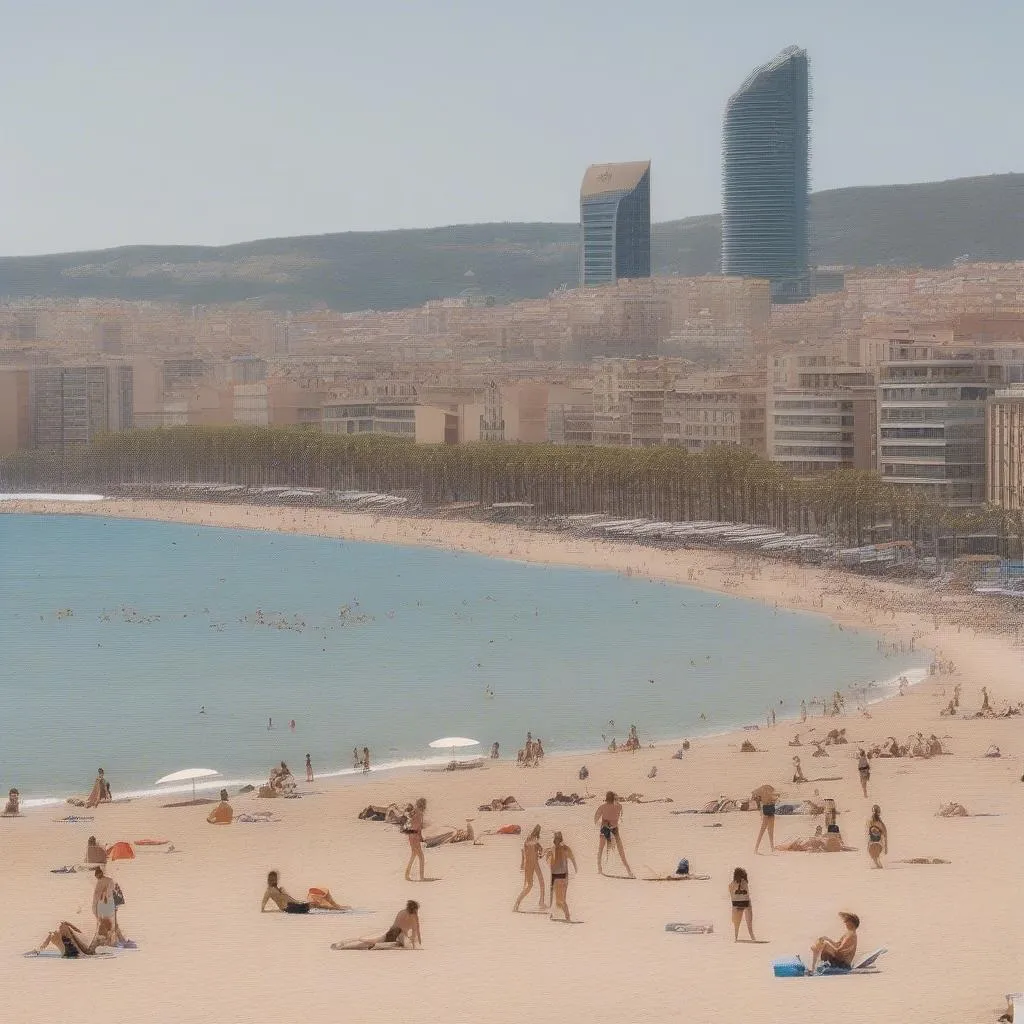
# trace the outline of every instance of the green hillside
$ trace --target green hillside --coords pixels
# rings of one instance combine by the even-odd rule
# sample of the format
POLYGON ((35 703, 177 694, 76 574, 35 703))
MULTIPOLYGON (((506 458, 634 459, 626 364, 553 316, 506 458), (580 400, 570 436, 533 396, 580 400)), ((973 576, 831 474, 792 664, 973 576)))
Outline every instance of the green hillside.
MULTIPOLYGON (((508 223, 383 232, 362 232, 263 240, 222 247, 145 245, 90 252, 0 259, 0 296, 6 298, 83 296, 205 304, 249 301, 262 307, 298 310, 320 304, 341 310, 397 309, 456 294, 473 285, 500 301, 542 296, 563 284, 576 283, 578 227, 574 224, 508 223)), ((961 255, 987 260, 1024 260, 1024 174, 1008 174, 924 184, 841 189, 813 194, 811 204, 813 262, 817 264, 945 266, 961 255)), ((694 275, 719 271, 720 217, 709 215, 654 225, 652 245, 654 273, 694 275)))

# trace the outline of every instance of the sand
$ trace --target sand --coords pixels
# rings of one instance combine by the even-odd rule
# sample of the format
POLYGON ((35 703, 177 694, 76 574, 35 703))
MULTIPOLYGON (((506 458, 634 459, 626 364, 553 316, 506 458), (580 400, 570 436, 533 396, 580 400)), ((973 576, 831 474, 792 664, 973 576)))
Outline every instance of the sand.
MULTIPOLYGON (((273 809, 280 822, 209 827, 203 807, 162 808, 156 800, 99 807, 93 822, 66 824, 52 820, 72 810, 38 809, 0 823, 6 857, 0 890, 6 912, 0 943, 7 1020, 48 1021, 97 1015, 109 1022, 403 1021, 544 1021, 586 1019, 805 1021, 862 1019, 958 1024, 996 1019, 1006 992, 1024 988, 1024 898, 1017 880, 1024 837, 1022 718, 963 720, 938 715, 959 681, 965 712, 980 707, 980 687, 987 684, 996 708, 1024 698, 1024 654, 1013 638, 1020 625, 1005 606, 968 597, 938 600, 908 587, 709 551, 662 552, 634 545, 572 540, 510 527, 272 508, 119 500, 74 507, 74 514, 129 516, 445 547, 497 556, 635 572, 827 615, 844 628, 876 628, 896 642, 915 642, 957 666, 869 712, 696 740, 682 761, 671 759, 672 746, 587 756, 590 793, 636 791, 675 802, 626 806, 622 834, 635 874, 669 873, 682 856, 712 880, 661 884, 598 876, 593 808, 543 808, 554 790, 580 790, 579 759, 550 754, 541 768, 523 769, 503 761, 465 773, 407 772, 298 786, 302 800, 232 799, 236 811, 273 809), (437 831, 473 816, 478 831, 507 822, 562 829, 580 864, 568 895, 576 925, 552 924, 546 915, 510 912, 520 886, 518 837, 484 836, 482 846, 458 845, 427 852, 428 883, 403 881, 408 844, 396 828, 355 817, 366 803, 405 802, 423 794, 429 801, 427 817, 437 831), (111 868, 128 899, 118 919, 140 948, 94 962, 28 961, 19 957, 63 917, 92 932, 90 874, 52 875, 48 869, 81 860, 89 833, 105 840, 169 837, 179 852, 146 851, 111 868), (721 794, 742 797, 772 781, 789 800, 818 791, 837 800, 845 841, 857 851, 845 854, 753 853, 758 814, 672 815, 721 794), (799 981, 771 977, 771 960, 800 953, 820 934, 840 935, 839 909, 861 915, 860 950, 889 947, 876 975, 799 981), (370 914, 303 917, 258 912, 266 871, 274 867, 295 896, 316 884, 370 914), (331 952, 330 942, 382 933, 406 898, 420 900, 424 950, 379 954, 331 952), (939 734, 952 757, 874 760, 867 801, 856 778, 856 744, 919 731, 939 734), (734 866, 748 869, 759 945, 733 942, 726 888, 734 866), (793 732, 809 739, 844 726, 852 742, 819 759, 800 749, 807 777, 842 776, 837 782, 790 785, 793 732), (880 803, 891 838, 884 871, 870 868, 864 828, 873 802, 880 803), (476 805, 511 792, 527 811, 479 814, 476 805), (713 920, 713 935, 666 934, 667 921, 713 920), (989 816, 942 820, 934 812, 947 799, 989 816), (949 865, 900 865, 897 860, 922 856, 948 859, 949 865), (1004 754, 996 760, 980 756, 994 742, 1004 754), (745 736, 762 752, 739 754, 745 736)), ((778 840, 811 834, 819 817, 778 817, 778 840)), ((69 512, 59 503, 12 505, 7 511, 69 512)), ((82 765, 85 787, 94 766, 82 765)))

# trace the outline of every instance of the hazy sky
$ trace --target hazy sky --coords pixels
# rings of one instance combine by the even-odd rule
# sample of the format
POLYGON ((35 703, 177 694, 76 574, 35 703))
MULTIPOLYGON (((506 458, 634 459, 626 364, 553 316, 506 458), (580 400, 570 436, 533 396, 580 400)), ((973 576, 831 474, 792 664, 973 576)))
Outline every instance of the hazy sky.
POLYGON ((720 128, 724 102, 751 69, 791 43, 808 48, 812 71, 812 187, 816 190, 852 185, 918 181, 1024 170, 1021 63, 1024 5, 1017 0, 860 0, 635 0, 131 0, 0 0, 3 149, 0 158, 0 255, 27 254, 141 243, 222 243, 272 236, 508 220, 577 220, 579 182, 588 163, 651 158, 654 220, 712 212, 720 206, 720 128))

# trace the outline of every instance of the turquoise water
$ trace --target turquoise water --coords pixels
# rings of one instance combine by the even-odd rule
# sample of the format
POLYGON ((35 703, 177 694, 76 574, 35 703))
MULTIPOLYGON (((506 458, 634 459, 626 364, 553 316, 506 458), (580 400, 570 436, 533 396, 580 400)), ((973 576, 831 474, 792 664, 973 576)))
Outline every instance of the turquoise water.
POLYGON ((350 768, 352 747, 368 745, 377 764, 430 759, 429 741, 444 735, 469 736, 513 756, 528 729, 543 738, 547 750, 592 749, 636 724, 643 740, 666 739, 763 720, 767 705, 791 715, 802 700, 852 684, 887 680, 925 657, 898 662, 879 653, 874 635, 839 631, 822 617, 774 612, 758 603, 603 572, 538 566, 430 550, 266 533, 71 516, 0 515, 0 790, 16 784, 27 798, 87 791, 97 766, 104 766, 117 794, 147 788, 162 775, 187 767, 211 767, 232 779, 264 778, 269 765, 284 758, 299 776, 306 751, 320 773, 350 768))

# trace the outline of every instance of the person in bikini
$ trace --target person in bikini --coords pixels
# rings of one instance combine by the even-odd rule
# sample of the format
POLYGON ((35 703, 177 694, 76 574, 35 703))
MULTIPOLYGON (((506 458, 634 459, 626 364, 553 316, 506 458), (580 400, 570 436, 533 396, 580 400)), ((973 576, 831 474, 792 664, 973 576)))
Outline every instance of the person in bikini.
POLYGON ((888 838, 887 829, 881 818, 879 805, 874 805, 872 809, 872 815, 867 824, 868 852, 876 868, 882 868, 880 857, 883 853, 888 854, 888 838))
POLYGON ((332 950, 355 950, 398 949, 422 947, 422 941, 418 916, 419 904, 415 901, 411 900, 406 903, 405 908, 398 913, 392 925, 384 935, 374 938, 365 938, 347 942, 339 942, 331 945, 332 950))
POLYGON ((99 936, 91 943, 86 943, 80 930, 75 925, 63 920, 54 931, 48 934, 38 948, 30 951, 31 955, 40 955, 48 946, 53 945, 63 958, 75 958, 95 955, 97 947, 100 943, 99 936))
POLYGON ((860 922, 858 915, 848 912, 839 912, 847 931, 839 940, 832 940, 824 936, 820 937, 811 947, 812 961, 810 972, 813 973, 820 961, 823 965, 846 970, 852 968, 857 949, 857 932, 860 922))
POLYGON ((732 921, 734 928, 734 941, 739 941, 739 931, 741 923, 745 922, 751 942, 756 942, 752 928, 752 909, 747 871, 738 867, 734 869, 733 879, 728 888, 732 907, 732 921))
POLYGON ((410 847, 410 857, 405 870, 405 880, 412 881, 410 873, 414 862, 418 861, 419 871, 419 880, 423 882, 425 865, 422 842, 422 832, 424 824, 424 815, 427 805, 426 799, 421 797, 417 800, 406 825, 403 830, 407 836, 410 847))
POLYGON ((603 875, 603 861, 606 857, 613 841, 618 854, 630 878, 635 877, 627 860, 619 832, 619 827, 622 817, 623 808, 613 791, 607 791, 604 803, 595 810, 594 822, 600 825, 600 835, 598 853, 598 872, 603 875))
POLYGON ((524 887, 514 903, 513 911, 518 912, 524 899, 532 890, 535 878, 539 887, 539 902, 538 907, 541 911, 546 908, 544 879, 540 864, 542 849, 540 841, 541 827, 538 823, 531 831, 523 845, 521 857, 521 869, 524 875, 524 887))
POLYGON ((771 849, 773 853, 775 848, 774 841, 775 817, 776 805, 779 795, 775 788, 766 783, 751 793, 751 800, 760 806, 761 820, 759 832, 755 844, 755 854, 757 853, 763 837, 767 833, 771 849))
POLYGON ((858 773, 863 794, 866 799, 868 795, 867 788, 870 777, 870 764, 865 751, 862 747, 859 751, 858 764, 858 773))
POLYGON ((566 922, 571 921, 570 911, 567 902, 568 874, 568 864, 572 864, 574 871, 579 872, 572 849, 564 843, 562 833, 558 831, 553 834, 553 846, 546 853, 551 875, 551 906, 552 912, 549 919, 554 920, 554 910, 556 906, 562 911, 566 922))

